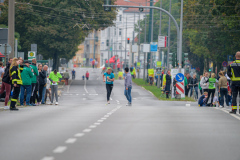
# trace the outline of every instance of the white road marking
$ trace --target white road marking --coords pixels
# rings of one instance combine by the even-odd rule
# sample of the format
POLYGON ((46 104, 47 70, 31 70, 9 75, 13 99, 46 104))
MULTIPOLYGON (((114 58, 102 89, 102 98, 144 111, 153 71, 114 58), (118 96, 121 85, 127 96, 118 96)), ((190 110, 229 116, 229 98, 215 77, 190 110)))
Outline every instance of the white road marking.
POLYGON ((54 160, 54 157, 43 157, 45 158, 41 159, 42 160, 54 160))
POLYGON ((99 94, 97 94, 88 94, 91 96, 95 96, 99 94))
POLYGON ((85 95, 84 93, 83 95, 85 95))
POLYGON ((75 143, 77 139, 75 138, 70 138, 66 140, 65 143, 70 144, 71 144, 75 143))
POLYGON ((102 123, 94 123, 94 125, 100 125, 102 123))
POLYGON ((85 90, 88 95, 88 92, 86 86, 86 79, 85 81, 84 90, 85 90))
POLYGON ((73 136, 77 137, 81 137, 85 135, 84 133, 78 133, 73 136))
POLYGON ((217 109, 222 111, 226 113, 239 120, 240 120, 240 117, 234 114, 230 114, 229 111, 231 111, 231 109, 227 110, 229 109, 215 107, 214 109, 217 109))
POLYGON ((98 120, 98 122, 103 122, 105 120, 98 120))
POLYGON ((106 117, 106 118, 110 116, 108 115, 103 116, 106 117))
POLYGON ((106 114, 110 115, 113 113, 110 112, 106 114))
POLYGON ((239 120, 240 120, 240 117, 236 115, 232 114, 230 115, 239 120))
POLYGON ((96 128, 96 126, 95 125, 91 125, 91 126, 88 127, 90 128, 96 128))
POLYGON ((53 153, 62 153, 68 148, 65 146, 61 146, 57 147, 54 151, 53 149, 53 153))
POLYGON ((75 94, 78 96, 80 94, 75 94))
POLYGON ((108 118, 103 118, 105 117, 101 118, 101 120, 106 120, 108 118))
POLYGON ((187 107, 190 107, 190 104, 186 104, 187 107))
POLYGON ((91 129, 86 129, 84 130, 82 131, 84 132, 91 132, 91 129))

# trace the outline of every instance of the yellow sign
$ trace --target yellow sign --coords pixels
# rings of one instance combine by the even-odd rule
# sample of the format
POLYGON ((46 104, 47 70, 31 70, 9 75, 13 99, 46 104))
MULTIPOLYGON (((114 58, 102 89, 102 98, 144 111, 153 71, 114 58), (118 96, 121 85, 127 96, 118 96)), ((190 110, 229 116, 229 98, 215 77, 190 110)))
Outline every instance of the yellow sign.
POLYGON ((161 67, 162 62, 161 61, 157 61, 157 67, 161 67))
POLYGON ((36 52, 33 51, 29 51, 28 54, 28 59, 31 60, 35 58, 36 56, 36 52))
POLYGON ((140 67, 141 66, 141 62, 137 62, 137 67, 140 67))

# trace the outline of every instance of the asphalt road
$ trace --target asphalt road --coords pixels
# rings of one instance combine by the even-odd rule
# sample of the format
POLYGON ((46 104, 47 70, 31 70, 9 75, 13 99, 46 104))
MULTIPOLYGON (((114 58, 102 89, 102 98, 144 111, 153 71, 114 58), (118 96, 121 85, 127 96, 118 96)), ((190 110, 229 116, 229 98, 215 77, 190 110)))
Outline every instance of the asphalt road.
POLYGON ((133 100, 133 107, 128 107, 124 106, 127 102, 123 94, 124 89, 123 85, 123 81, 116 81, 114 86, 111 103, 110 105, 106 105, 106 91, 99 69, 77 69, 76 80, 72 82, 70 86, 66 87, 59 102, 59 106, 47 106, 49 105, 21 108, 19 112, 5 111, 0 111, 0 160, 97 160, 194 160, 240 160, 240 115, 233 116, 227 113, 227 109, 219 109, 203 107, 197 107, 197 103, 183 102, 169 102, 159 101, 155 98, 151 94, 140 87, 134 85, 132 90, 133 100), (80 77, 88 70, 90 73, 90 81, 82 81, 80 77))

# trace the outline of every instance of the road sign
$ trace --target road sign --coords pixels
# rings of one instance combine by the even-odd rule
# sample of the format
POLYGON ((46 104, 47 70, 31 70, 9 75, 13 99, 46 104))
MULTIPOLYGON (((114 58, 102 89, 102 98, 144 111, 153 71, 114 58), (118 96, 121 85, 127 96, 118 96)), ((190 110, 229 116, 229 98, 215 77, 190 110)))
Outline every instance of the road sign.
POLYGON ((150 52, 150 44, 143 44, 143 52, 150 52))
POLYGON ((86 58, 83 58, 83 61, 86 61, 86 58))
POLYGON ((137 67, 140 67, 141 66, 141 62, 137 62, 137 67))
POLYGON ((233 55, 228 55, 228 61, 233 61, 233 55))
POLYGON ((36 58, 36 52, 34 51, 29 51, 28 54, 28 60, 32 60, 32 59, 36 58))
POLYGON ((227 67, 228 64, 225 60, 222 64, 223 67, 227 67))
POLYGON ((18 57, 22 57, 24 61, 24 52, 18 52, 18 57))
POLYGON ((92 60, 94 59, 90 58, 90 62, 94 61, 92 60))
POLYGON ((165 36, 158 36, 158 45, 159 49, 161 47, 166 47, 167 41, 167 37, 165 36))
POLYGON ((157 52, 158 47, 157 42, 151 42, 150 47, 150 51, 153 52, 157 52))
POLYGON ((157 61, 157 67, 161 67, 162 62, 161 61, 157 61))
POLYGON ((0 51, 4 56, 5 54, 5 50, 6 46, 7 48, 6 54, 9 55, 11 53, 12 49, 10 45, 8 44, 0 44, 0 51))
POLYGON ((184 75, 182 73, 178 73, 176 76, 176 79, 178 82, 182 82, 184 79, 184 75))

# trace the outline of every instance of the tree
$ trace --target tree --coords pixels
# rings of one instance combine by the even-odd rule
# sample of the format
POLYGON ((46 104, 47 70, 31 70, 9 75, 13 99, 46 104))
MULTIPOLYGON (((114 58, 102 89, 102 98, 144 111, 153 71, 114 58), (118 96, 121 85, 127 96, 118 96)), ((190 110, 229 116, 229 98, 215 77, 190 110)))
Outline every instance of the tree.
MULTIPOLYGON (((104 0, 87 1, 77 0, 44 0, 46 1, 38 0, 19 0, 15 6, 15 28, 17 32, 21 35, 21 43, 22 49, 26 54, 30 49, 30 45, 34 43, 38 44, 38 54, 42 54, 45 59, 53 58, 54 62, 53 68, 57 68, 59 62, 59 58, 63 58, 70 59, 74 56, 77 50, 77 46, 83 42, 85 37, 94 30, 102 29, 107 27, 113 25, 113 21, 116 16, 116 10, 114 9, 110 12, 104 12, 102 5, 104 0), (74 27, 77 23, 79 26, 74 27), (88 27, 81 28, 86 25, 88 27)), ((2 16, 0 20, 0 24, 4 24, 7 25, 8 5, 8 1, 5 1, 4 6, 1 6, 2 16)))

